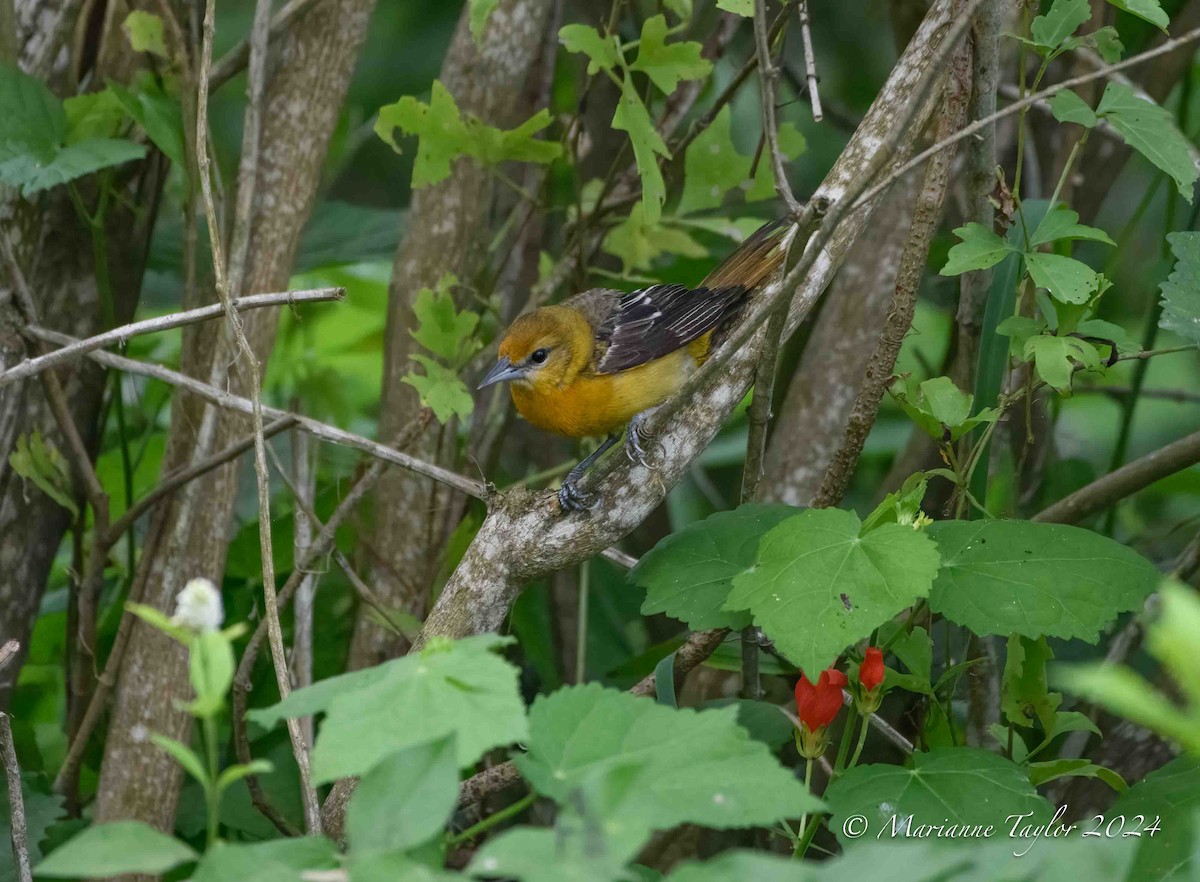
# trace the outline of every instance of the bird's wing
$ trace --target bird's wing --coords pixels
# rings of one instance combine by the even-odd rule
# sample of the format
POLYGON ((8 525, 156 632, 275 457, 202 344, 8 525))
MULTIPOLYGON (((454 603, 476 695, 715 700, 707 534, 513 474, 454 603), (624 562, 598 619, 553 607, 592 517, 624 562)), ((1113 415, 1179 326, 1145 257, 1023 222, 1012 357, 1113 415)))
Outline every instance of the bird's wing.
POLYGON ((748 294, 748 289, 740 284, 692 289, 676 284, 663 284, 637 290, 621 298, 595 332, 601 353, 595 371, 600 374, 609 374, 632 368, 674 352, 714 329, 738 307, 748 294))

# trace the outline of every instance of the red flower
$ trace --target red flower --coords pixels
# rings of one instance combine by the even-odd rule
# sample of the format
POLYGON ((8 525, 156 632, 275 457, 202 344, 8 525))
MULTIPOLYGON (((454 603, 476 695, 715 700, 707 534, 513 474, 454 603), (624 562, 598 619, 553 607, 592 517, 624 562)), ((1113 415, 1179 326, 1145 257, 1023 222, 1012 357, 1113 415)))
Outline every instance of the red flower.
POLYGON ((884 680, 884 665, 883 654, 878 647, 869 647, 866 651, 864 659, 859 668, 858 675, 859 682, 864 690, 869 692, 875 690, 884 680))
POLYGON ((843 704, 842 689, 849 683, 846 675, 839 670, 831 668, 821 672, 817 684, 813 685, 802 673, 795 690, 798 716, 807 729, 814 733, 826 727, 834 720, 843 704))

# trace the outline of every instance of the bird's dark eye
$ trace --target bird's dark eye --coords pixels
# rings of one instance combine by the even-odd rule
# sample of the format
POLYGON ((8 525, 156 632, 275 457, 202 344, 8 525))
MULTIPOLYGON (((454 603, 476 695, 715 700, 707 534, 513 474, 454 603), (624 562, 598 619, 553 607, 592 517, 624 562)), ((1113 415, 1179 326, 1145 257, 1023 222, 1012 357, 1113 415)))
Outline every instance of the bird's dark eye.
POLYGON ((549 350, 544 347, 533 352, 530 356, 530 361, 536 364, 541 364, 545 362, 548 356, 549 350))

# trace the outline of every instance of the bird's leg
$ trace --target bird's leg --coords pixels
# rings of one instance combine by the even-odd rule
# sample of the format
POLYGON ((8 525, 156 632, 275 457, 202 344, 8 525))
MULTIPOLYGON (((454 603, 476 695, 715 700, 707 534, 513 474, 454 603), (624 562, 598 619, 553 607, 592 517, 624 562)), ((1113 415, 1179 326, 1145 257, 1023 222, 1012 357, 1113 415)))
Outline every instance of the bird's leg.
POLYGON ((599 447, 570 470, 563 482, 558 493, 558 498, 561 508, 565 511, 578 511, 590 509, 596 502, 595 494, 586 494, 579 490, 576 484, 596 461, 617 442, 619 435, 609 435, 599 447))
MULTIPOLYGON (((648 468, 652 468, 647 458, 646 451, 643 446, 643 442, 651 440, 643 425, 657 408, 652 408, 635 415, 629 422, 625 434, 625 448, 627 456, 633 463, 648 468)), ((656 444, 661 455, 663 453, 661 446, 656 444)))

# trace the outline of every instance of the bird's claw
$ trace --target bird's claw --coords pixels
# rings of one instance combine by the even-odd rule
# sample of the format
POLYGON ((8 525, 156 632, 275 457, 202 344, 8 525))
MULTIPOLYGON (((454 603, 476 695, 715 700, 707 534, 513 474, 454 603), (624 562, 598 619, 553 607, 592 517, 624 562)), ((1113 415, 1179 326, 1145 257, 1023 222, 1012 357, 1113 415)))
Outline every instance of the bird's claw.
MULTIPOLYGON (((649 461, 643 442, 652 440, 649 435, 642 427, 643 420, 639 416, 630 421, 626 431, 625 440, 625 452, 630 461, 637 465, 647 468, 653 468, 649 461)), ((655 444, 658 451, 662 455, 661 445, 655 444)))
POLYGON ((564 513, 592 510, 598 503, 598 494, 585 493, 579 489, 573 480, 565 480, 558 491, 558 498, 559 504, 564 513))

